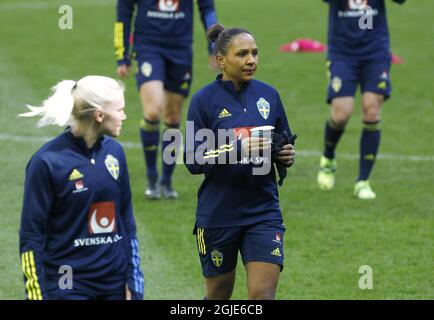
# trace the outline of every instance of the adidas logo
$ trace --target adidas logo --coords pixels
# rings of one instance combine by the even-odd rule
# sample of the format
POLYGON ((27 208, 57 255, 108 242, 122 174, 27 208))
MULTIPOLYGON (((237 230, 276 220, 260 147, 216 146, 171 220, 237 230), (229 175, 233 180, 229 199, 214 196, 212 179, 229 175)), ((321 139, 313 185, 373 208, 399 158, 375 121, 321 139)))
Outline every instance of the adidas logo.
POLYGON ((281 255, 279 248, 274 249, 271 253, 272 255, 280 257, 281 255))
POLYGON ((183 90, 187 90, 189 86, 189 84, 186 80, 185 83, 184 81, 180 88, 183 90))
POLYGON ((69 178, 70 181, 78 179, 83 177, 83 173, 82 175, 77 169, 74 169, 70 175, 69 178))
POLYGON ((226 108, 224 108, 220 113, 218 117, 219 118, 224 118, 232 116, 232 114, 228 112, 226 108))
POLYGON ((381 89, 385 90, 387 87, 387 83, 385 81, 381 81, 378 85, 377 87, 380 89, 381 89))

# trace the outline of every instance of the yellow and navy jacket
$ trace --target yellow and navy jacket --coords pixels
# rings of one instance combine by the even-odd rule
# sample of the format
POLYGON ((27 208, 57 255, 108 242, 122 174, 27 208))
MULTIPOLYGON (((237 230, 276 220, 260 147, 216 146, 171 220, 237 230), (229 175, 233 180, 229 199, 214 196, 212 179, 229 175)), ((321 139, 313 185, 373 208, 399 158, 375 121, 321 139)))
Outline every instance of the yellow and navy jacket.
POLYGON ((136 298, 142 298, 144 282, 140 266, 136 229, 132 205, 128 171, 124 152, 120 144, 108 137, 103 137, 89 150, 84 139, 75 137, 67 130, 46 144, 36 152, 29 162, 26 169, 23 204, 19 237, 19 246, 24 276, 26 297, 31 300, 44 299, 49 291, 59 289, 59 283, 67 268, 71 271, 72 288, 77 291, 96 295, 123 292, 126 283, 136 298))
MULTIPOLYGON (((154 50, 157 49, 161 50, 168 49, 180 51, 180 49, 185 50, 190 54, 193 35, 193 0, 118 0, 117 7, 117 20, 115 24, 114 38, 115 54, 118 64, 130 64, 129 53, 131 28, 134 12, 134 31, 133 40, 134 46, 133 51, 137 52, 145 48, 154 50)), ((217 18, 213 0, 197 0, 202 22, 206 31, 211 26, 217 22, 217 18)), ((213 52, 210 42, 208 46, 209 53, 213 52)))
MULTIPOLYGON (((363 60, 390 57, 390 48, 389 33, 387 23, 385 0, 322 0, 329 3, 328 56, 329 60, 340 59, 361 59, 363 60), (369 21, 373 22, 370 25, 369 21)), ((405 0, 393 0, 394 2, 401 3, 405 2, 405 0)))
POLYGON ((280 134, 284 131, 291 135, 286 115, 278 92, 272 87, 262 82, 255 80, 245 83, 238 92, 231 81, 222 81, 219 74, 216 81, 197 92, 192 98, 187 117, 184 161, 187 168, 192 174, 204 174, 205 178, 198 191, 198 202, 196 216, 196 226, 201 227, 222 227, 247 225, 266 220, 282 221, 278 197, 278 190, 274 167, 265 175, 259 175, 253 174, 253 167, 264 165, 263 161, 272 161, 266 157, 251 157, 241 152, 241 140, 249 136, 251 127, 264 126, 274 126, 276 132, 280 134), (214 141, 210 143, 213 139, 205 138, 200 129, 211 129, 215 137, 214 141), (218 139, 219 129, 224 129, 228 134, 226 139, 218 139), (226 164, 222 164, 223 158, 226 164), (231 162, 231 158, 236 160, 231 162))

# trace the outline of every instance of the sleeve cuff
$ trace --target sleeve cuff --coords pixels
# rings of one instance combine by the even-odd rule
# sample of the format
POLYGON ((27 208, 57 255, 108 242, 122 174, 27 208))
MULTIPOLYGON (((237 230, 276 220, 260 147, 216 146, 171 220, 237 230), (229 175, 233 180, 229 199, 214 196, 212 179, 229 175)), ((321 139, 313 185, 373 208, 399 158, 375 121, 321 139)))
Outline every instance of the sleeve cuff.
POLYGON ((117 64, 118 66, 121 65, 126 65, 130 66, 131 64, 131 60, 127 58, 121 60, 117 60, 117 64))

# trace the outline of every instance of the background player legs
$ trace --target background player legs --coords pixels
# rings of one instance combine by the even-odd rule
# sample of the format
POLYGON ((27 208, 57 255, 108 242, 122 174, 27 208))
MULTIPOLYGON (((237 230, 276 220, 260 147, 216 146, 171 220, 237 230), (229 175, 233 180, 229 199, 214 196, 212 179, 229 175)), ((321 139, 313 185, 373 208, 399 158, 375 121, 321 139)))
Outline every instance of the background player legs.
POLYGON ((318 173, 317 180, 319 188, 323 190, 329 190, 333 188, 335 183, 335 173, 337 165, 335 158, 335 150, 354 109, 354 98, 350 96, 345 97, 340 97, 334 98, 331 102, 331 112, 330 119, 326 121, 324 133, 324 150, 323 155, 320 160, 320 169, 318 173))
POLYGON ((159 130, 160 114, 165 103, 165 99, 163 83, 164 82, 157 80, 146 82, 140 86, 140 96, 144 118, 142 122, 141 130, 140 131, 147 172, 148 183, 148 187, 144 195, 151 199, 156 199, 160 197, 159 191, 157 185, 158 177, 157 162, 158 146, 160 137, 159 130))
POLYGON ((332 100, 331 111, 331 118, 336 124, 342 128, 344 128, 349 120, 352 114, 354 106, 354 98, 352 97, 337 97, 332 100))
POLYGON ((335 150, 343 132, 352 114, 354 107, 354 97, 339 97, 333 99, 331 103, 331 115, 330 120, 326 123, 325 136, 325 149, 324 154, 327 158, 331 159, 335 159, 335 150))
POLYGON ((365 92, 362 96, 363 124, 362 133, 360 139, 360 149, 359 176, 354 186, 354 195, 360 199, 374 199, 376 196, 369 183, 368 179, 374 165, 380 143, 380 138, 381 134, 380 129, 381 105, 384 99, 383 95, 371 92, 365 92))
POLYGON ((209 277, 205 278, 206 296, 207 300, 229 300, 232 294, 234 287, 235 281, 236 271, 235 269, 223 275, 209 277))
POLYGON ((245 266, 247 273, 248 299, 251 300, 274 300, 281 269, 279 265, 263 262, 248 262, 245 266))
POLYGON ((362 96, 363 124, 363 127, 360 140, 360 151, 359 174, 356 185, 355 192, 359 198, 375 198, 375 193, 371 190, 369 185, 365 185, 369 178, 371 172, 373 168, 379 147, 381 135, 380 127, 381 113, 381 106, 384 100, 384 96, 383 95, 371 92, 365 92, 362 96), (365 197, 360 192, 362 187, 369 189, 365 192, 367 196, 365 197), (356 186, 360 181, 361 182, 359 187, 356 186))
MULTIPOLYGON (((185 98, 184 96, 173 92, 165 91, 165 102, 163 110, 163 121, 165 125, 165 130, 172 129, 179 129, 180 123, 181 122, 182 108, 185 98)), ((176 162, 170 164, 165 162, 162 156, 162 176, 160 182, 162 194, 165 198, 169 198, 172 199, 177 198, 178 194, 172 188, 172 177, 176 164, 176 162)), ((173 139, 169 141, 162 141, 162 152, 164 153, 165 147, 173 142, 173 139)), ((172 152, 172 157, 176 156, 175 155, 175 151, 172 152)), ((177 150, 179 153, 179 147, 181 146, 176 146, 177 150)))

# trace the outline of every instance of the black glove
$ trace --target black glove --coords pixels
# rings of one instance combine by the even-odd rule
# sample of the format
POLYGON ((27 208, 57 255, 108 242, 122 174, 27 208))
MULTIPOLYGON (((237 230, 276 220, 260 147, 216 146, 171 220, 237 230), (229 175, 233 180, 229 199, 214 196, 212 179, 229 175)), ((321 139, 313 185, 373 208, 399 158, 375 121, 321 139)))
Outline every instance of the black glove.
POLYGON ((279 180, 278 182, 279 186, 282 186, 284 180, 287 174, 287 167, 278 160, 279 152, 282 150, 283 146, 289 144, 294 145, 297 135, 292 135, 290 138, 285 130, 282 134, 274 133, 273 136, 271 155, 272 155, 272 160, 275 166, 279 176, 279 180))

